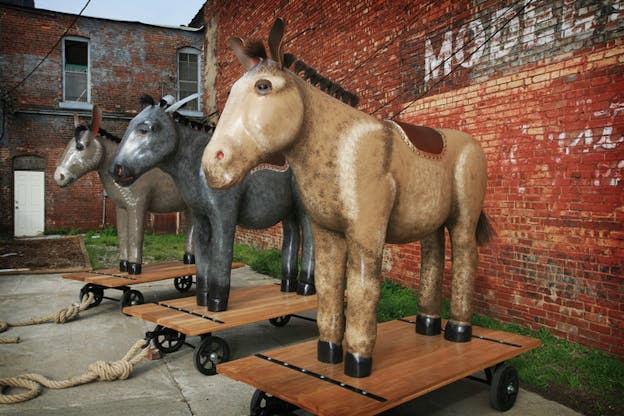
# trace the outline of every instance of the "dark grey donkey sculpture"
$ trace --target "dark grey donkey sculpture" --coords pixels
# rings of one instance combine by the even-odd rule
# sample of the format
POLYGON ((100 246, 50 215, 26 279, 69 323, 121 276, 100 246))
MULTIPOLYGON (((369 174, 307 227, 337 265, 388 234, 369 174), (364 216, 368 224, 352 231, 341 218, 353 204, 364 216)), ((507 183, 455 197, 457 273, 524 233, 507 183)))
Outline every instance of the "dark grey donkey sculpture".
POLYGON ((58 185, 62 187, 68 186, 91 171, 97 171, 107 195, 114 202, 116 213, 116 221, 119 244, 119 270, 131 274, 141 274, 144 233, 144 221, 146 212, 165 213, 185 210, 187 215, 184 263, 194 263, 192 240, 192 225, 187 207, 170 176, 158 169, 151 170, 129 187, 122 187, 115 183, 107 172, 120 139, 101 128, 102 112, 96 105, 93 109, 91 125, 81 124, 76 113, 74 117, 74 137, 68 143, 55 171, 54 178, 58 185))
POLYGON ((190 209, 194 228, 193 239, 197 271, 197 303, 211 311, 223 311, 227 309, 229 293, 235 229, 237 225, 250 229, 265 229, 283 221, 282 270, 282 291, 295 291, 302 295, 314 295, 314 250, 309 219, 302 207, 291 170, 285 163, 280 169, 262 164, 237 185, 227 190, 216 190, 208 187, 201 166, 201 158, 205 147, 212 137, 213 127, 208 128, 187 119, 175 111, 188 100, 183 100, 171 105, 163 98, 158 106, 150 96, 144 96, 142 100, 145 107, 130 123, 116 152, 109 172, 118 184, 129 186, 147 170, 157 167, 170 174, 190 209), (302 239, 302 268, 299 283, 297 277, 300 228, 302 239))

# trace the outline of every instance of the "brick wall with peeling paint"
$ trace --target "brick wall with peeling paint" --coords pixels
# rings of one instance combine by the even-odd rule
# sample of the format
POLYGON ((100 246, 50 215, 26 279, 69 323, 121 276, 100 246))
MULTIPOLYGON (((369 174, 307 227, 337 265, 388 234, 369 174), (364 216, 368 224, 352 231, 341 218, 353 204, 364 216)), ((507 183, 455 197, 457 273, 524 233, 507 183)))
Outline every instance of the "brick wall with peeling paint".
MULTIPOLYGON (((205 16, 217 23, 217 104, 222 110, 230 86, 244 72, 226 44, 230 36, 265 38, 276 16, 286 19, 285 49, 361 97, 360 109, 382 118, 394 117, 418 124, 455 128, 470 132, 482 145, 488 157, 488 191, 484 205, 499 234, 493 243, 481 249, 475 301, 477 312, 535 328, 543 326, 556 335, 597 347, 624 358, 624 183, 624 1, 524 1, 477 0, 469 2, 433 1, 393 2, 371 1, 345 2, 265 1, 257 2, 207 2, 205 16)), ((419 277, 419 243, 386 246, 383 265, 385 277, 416 288, 419 277)), ((263 247, 280 247, 281 227, 262 232, 239 230, 237 240, 263 247)), ((445 296, 449 297, 450 262, 446 269, 445 296)))
MULTIPOLYGON (((35 155, 45 159, 45 226, 46 230, 66 228, 93 229, 101 226, 105 202, 106 208, 105 225, 115 225, 114 207, 110 201, 104 201, 102 186, 96 173, 90 173, 68 187, 60 189, 53 179, 54 171, 65 146, 73 134, 73 111, 59 108, 59 103, 63 100, 62 83, 62 43, 52 48, 77 16, 41 10, 0 5, 0 87, 3 91, 12 90, 10 96, 11 108, 6 108, 5 133, 0 144, 0 233, 13 234, 13 159, 18 156, 35 155), (47 54, 51 50, 50 54, 39 68, 20 86, 13 89, 47 54)), ((105 114, 102 127, 118 137, 122 136, 130 119, 140 110, 139 97, 146 92, 158 100, 164 94, 176 94, 177 49, 190 46, 202 50, 204 39, 203 32, 84 17, 79 17, 67 34, 89 40, 91 81, 91 102, 99 105, 105 114)), ((80 111, 86 122, 91 115, 86 112, 80 111)))

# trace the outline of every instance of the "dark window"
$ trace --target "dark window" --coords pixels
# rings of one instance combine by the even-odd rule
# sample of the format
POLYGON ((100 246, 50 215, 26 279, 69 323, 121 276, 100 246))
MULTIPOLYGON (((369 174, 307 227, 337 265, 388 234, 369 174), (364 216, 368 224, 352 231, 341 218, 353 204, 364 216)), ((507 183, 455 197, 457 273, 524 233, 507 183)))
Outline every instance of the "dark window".
MULTIPOLYGON (((191 48, 184 48, 178 52, 178 99, 182 99, 192 94, 200 92, 200 56, 199 52, 191 48)), ((189 102, 183 107, 184 110, 195 111, 200 111, 199 103, 200 101, 198 97, 197 99, 189 102)))
POLYGON ((88 42, 71 39, 64 39, 64 64, 63 68, 64 72, 64 101, 68 101, 89 102, 89 69, 88 42))

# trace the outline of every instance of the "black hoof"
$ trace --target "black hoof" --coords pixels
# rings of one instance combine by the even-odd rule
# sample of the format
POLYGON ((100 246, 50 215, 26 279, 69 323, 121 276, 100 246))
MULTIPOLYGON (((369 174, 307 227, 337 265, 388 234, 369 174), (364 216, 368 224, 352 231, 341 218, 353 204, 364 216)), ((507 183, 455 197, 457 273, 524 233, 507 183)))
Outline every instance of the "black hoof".
POLYGON ((428 336, 433 336, 441 334, 441 317, 431 317, 418 314, 416 318, 416 333, 428 336))
POLYGON ((472 326, 453 323, 450 321, 448 321, 445 328, 445 334, 444 336, 446 340, 454 342, 470 342, 472 335, 472 326))
POLYGON ((317 349, 317 359, 322 362, 332 364, 336 364, 342 362, 343 358, 343 352, 342 345, 336 344, 331 342, 323 341, 318 340, 317 349))
POLYGON ((280 290, 283 292, 293 292, 297 291, 297 284, 298 284, 297 280, 291 279, 282 279, 281 282, 281 286, 280 290))
POLYGON ((307 296, 314 295, 316 292, 315 287, 313 284, 307 283, 302 283, 300 282, 297 287, 297 293, 298 295, 307 296))
POLYGON ((209 302, 209 296, 207 292, 197 292, 196 297, 197 301, 197 305, 202 306, 208 306, 209 302))
POLYGON ((121 260, 119 264, 119 271, 122 272, 127 272, 128 270, 128 264, 129 264, 127 260, 121 260))
POLYGON ((208 310, 212 312, 221 312, 227 310, 227 306, 228 300, 227 298, 209 298, 208 301, 208 310))
POLYGON ((195 264, 195 257, 194 255, 185 253, 183 257, 183 263, 186 264, 195 264))
POLYGON ((142 268, 141 264, 139 263, 135 263, 129 262, 128 265, 128 271, 127 269, 128 274, 135 275, 141 274, 142 268))
POLYGON ((372 358, 368 357, 363 357, 347 352, 345 359, 344 373, 348 376, 358 378, 368 377, 372 371, 372 358))

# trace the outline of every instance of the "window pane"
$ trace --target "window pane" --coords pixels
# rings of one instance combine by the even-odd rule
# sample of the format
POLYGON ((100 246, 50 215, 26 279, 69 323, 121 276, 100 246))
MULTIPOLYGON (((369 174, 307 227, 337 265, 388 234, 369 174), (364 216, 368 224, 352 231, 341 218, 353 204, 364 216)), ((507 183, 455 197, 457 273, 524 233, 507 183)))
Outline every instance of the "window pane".
MULTIPOLYGON (((180 84, 180 89, 179 93, 180 99, 182 99, 199 91, 198 90, 197 83, 180 81, 179 86, 180 84)), ((184 105, 183 109, 187 110, 191 110, 195 111, 198 110, 198 99, 193 100, 184 105)))
POLYGON ((65 77, 66 84, 65 87, 65 100, 70 101, 78 101, 87 102, 87 80, 86 73, 72 72, 66 72, 65 77))
MULTIPOLYGON (((186 53, 180 52, 178 55, 178 78, 179 92, 178 90, 179 99, 182 99, 192 94, 199 92, 199 55, 194 53, 186 53)), ((199 111, 199 98, 186 104, 182 109, 194 111, 199 111)))
POLYGON ((88 102, 88 43, 79 41, 66 39, 64 42, 64 100, 69 101, 73 101, 88 102))
POLYGON ((65 64, 71 64, 85 66, 85 68, 88 64, 88 52, 87 43, 78 41, 69 40, 65 40, 65 64))

